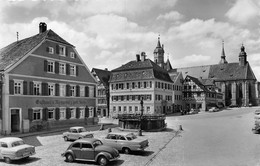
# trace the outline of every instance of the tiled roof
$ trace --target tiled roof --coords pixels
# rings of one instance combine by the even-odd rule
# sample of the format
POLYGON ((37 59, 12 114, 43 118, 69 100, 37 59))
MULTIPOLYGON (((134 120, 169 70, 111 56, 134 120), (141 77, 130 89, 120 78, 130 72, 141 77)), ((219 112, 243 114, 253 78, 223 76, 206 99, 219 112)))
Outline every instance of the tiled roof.
POLYGON ((169 73, 175 71, 182 72, 183 76, 185 77, 188 75, 196 78, 205 79, 212 79, 216 81, 220 81, 237 80, 256 80, 256 78, 248 62, 245 66, 238 65, 240 64, 238 63, 228 63, 226 64, 220 64, 204 66, 200 66, 183 68, 178 68, 170 70, 169 73))
POLYGON ((56 34, 56 33, 51 30, 48 30, 44 32, 22 40, 14 42, 11 44, 1 49, 0 50, 0 70, 6 70, 6 68, 14 64, 15 63, 30 51, 35 47, 41 42, 45 39, 53 40, 59 42, 75 47, 69 43, 56 34))
POLYGON ((199 81, 200 80, 196 78, 188 75, 187 74, 186 78, 189 77, 190 79, 191 80, 203 90, 203 91, 208 92, 209 90, 199 81))
POLYGON ((109 81, 111 73, 111 71, 105 70, 94 68, 92 70, 93 73, 94 71, 102 83, 106 86, 108 85, 108 81, 109 81))
POLYGON ((176 82, 178 77, 181 73, 182 72, 171 72, 173 73, 169 73, 170 77, 174 83, 176 82))
POLYGON ((113 72, 130 71, 143 70, 148 69, 152 69, 153 71, 153 77, 158 79, 160 80, 169 81, 167 82, 172 82, 172 81, 167 71, 161 67, 159 66, 149 59, 145 59, 144 61, 131 61, 125 64, 120 67, 113 70, 112 69, 112 74, 113 72))

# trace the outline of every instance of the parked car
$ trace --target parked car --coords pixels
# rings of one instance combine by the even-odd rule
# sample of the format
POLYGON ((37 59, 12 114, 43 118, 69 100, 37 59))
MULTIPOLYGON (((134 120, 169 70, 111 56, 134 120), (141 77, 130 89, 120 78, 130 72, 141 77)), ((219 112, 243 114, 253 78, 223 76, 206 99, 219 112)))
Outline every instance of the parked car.
POLYGON ((83 138, 93 138, 93 133, 87 131, 84 127, 78 126, 74 127, 71 127, 68 132, 64 132, 62 137, 63 137, 65 141, 71 140, 75 140, 83 138))
POLYGON ((253 128, 252 129, 253 133, 258 134, 260 131, 260 110, 256 110, 255 113, 254 120, 255 118, 255 124, 253 128))
POLYGON ((209 112, 215 112, 219 111, 219 108, 215 107, 211 107, 210 109, 209 107, 209 112))
POLYGON ((106 145, 113 147, 118 150, 123 152, 127 154, 131 152, 132 151, 142 151, 149 146, 148 143, 149 145, 148 139, 145 139, 137 136, 130 132, 126 133, 122 133, 110 132, 106 137, 102 139, 103 144, 106 145))
POLYGON ((15 137, 3 137, 5 138, 0 138, 0 159, 5 159, 3 160, 7 163, 9 163, 13 160, 18 160, 23 158, 27 158, 30 156, 35 154, 35 147, 31 145, 25 144, 23 140, 21 138, 15 137))
POLYGON ((109 162, 117 159, 120 157, 119 152, 115 149, 111 147, 103 145, 103 144, 99 139, 93 138, 82 138, 84 139, 77 140, 71 144, 65 152, 61 154, 64 158, 65 157, 67 162, 72 162, 75 160, 80 160, 91 161, 96 162, 101 165, 105 165, 109 162))

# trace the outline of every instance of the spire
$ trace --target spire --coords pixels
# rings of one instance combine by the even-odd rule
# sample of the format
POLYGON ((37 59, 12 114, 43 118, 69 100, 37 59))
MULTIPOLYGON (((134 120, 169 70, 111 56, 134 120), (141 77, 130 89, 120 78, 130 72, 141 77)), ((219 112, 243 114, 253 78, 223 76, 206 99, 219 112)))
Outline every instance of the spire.
POLYGON ((160 39, 160 35, 159 33, 158 39, 157 48, 161 48, 160 39))
POLYGON ((224 48, 224 40, 222 40, 222 48, 221 59, 219 63, 220 64, 224 64, 228 63, 226 60, 226 58, 224 48))
POLYGON ((239 54, 239 63, 241 66, 245 66, 247 63, 247 53, 245 52, 245 48, 243 44, 242 42, 241 51, 239 54))

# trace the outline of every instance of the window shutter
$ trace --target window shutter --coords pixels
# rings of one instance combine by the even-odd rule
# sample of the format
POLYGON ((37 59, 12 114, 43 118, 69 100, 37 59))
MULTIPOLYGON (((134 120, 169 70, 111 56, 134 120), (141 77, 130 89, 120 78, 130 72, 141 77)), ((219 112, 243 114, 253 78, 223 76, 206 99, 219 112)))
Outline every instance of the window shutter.
POLYGON ((10 80, 9 83, 9 92, 10 94, 14 94, 14 80, 10 80))
POLYGON ((60 45, 56 44, 56 54, 60 55, 59 54, 59 46, 60 45))
POLYGON ((68 56, 68 47, 65 47, 65 56, 68 56))
POLYGON ((88 118, 89 116, 89 110, 88 106, 86 106, 85 111, 85 117, 88 118))
POLYGON ((32 95, 33 95, 34 85, 34 83, 33 82, 29 82, 29 94, 32 95))
POLYGON ((49 109, 45 108, 43 109, 42 110, 42 120, 46 121, 48 118, 48 110, 49 109))
POLYGON ((94 97, 96 97, 96 87, 94 87, 94 97))
POLYGON ((89 87, 87 85, 85 88, 85 97, 89 97, 89 87))
POLYGON ((76 60, 77 55, 74 51, 74 57, 76 60))
POLYGON ((28 111, 28 118, 31 122, 33 119, 33 109, 29 108, 28 111))
POLYGON ((47 96, 48 94, 48 84, 46 83, 42 83, 42 95, 47 96))
POLYGON ((79 97, 80 95, 80 86, 78 84, 76 87, 76 97, 79 97))
POLYGON ((58 120, 60 119, 60 110, 61 109, 57 108, 55 110, 55 119, 58 120))
POLYGON ((49 47, 46 47, 46 52, 49 52, 49 47))
POLYGON ((55 86, 55 95, 57 96, 61 95, 59 93, 59 84, 56 83, 55 86))
POLYGON ((55 73, 58 74, 59 74, 59 62, 55 62, 55 73))
POLYGON ((80 75, 79 74, 79 70, 77 65, 76 67, 76 76, 80 75))
POLYGON ((70 65, 68 64, 66 64, 66 74, 69 75, 70 75, 70 65))
POLYGON ((66 96, 71 96, 70 93, 70 85, 66 85, 66 96))
POLYGON ((66 119, 70 119, 71 115, 70 108, 66 108, 66 119))
POLYGON ((23 81, 23 94, 26 95, 28 94, 27 89, 27 81, 23 81))
POLYGON ((76 118, 79 119, 80 117, 80 108, 76 108, 76 118))
POLYGON ((44 71, 47 72, 47 68, 48 64, 47 60, 44 60, 44 71))
POLYGON ((94 109, 94 117, 97 117, 96 108, 95 106, 94 109))

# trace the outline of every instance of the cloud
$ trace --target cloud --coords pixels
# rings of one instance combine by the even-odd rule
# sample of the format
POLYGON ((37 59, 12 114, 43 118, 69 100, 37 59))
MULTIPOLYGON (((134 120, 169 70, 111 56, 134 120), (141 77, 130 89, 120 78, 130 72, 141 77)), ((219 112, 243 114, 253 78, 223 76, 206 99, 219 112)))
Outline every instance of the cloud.
POLYGON ((172 66, 180 67, 197 66, 208 64, 209 64, 209 63, 211 59, 211 57, 209 56, 193 54, 191 55, 189 55, 179 59, 174 59, 173 64, 172 62, 172 66))
POLYGON ((173 21, 183 19, 181 18, 185 17, 178 12, 176 11, 172 11, 170 12, 162 15, 160 14, 157 18, 157 20, 172 20, 173 21))
POLYGON ((235 4, 229 10, 226 14, 226 15, 230 20, 244 24, 245 24, 252 19, 253 19, 260 16, 260 3, 256 0, 237 0, 235 4))

